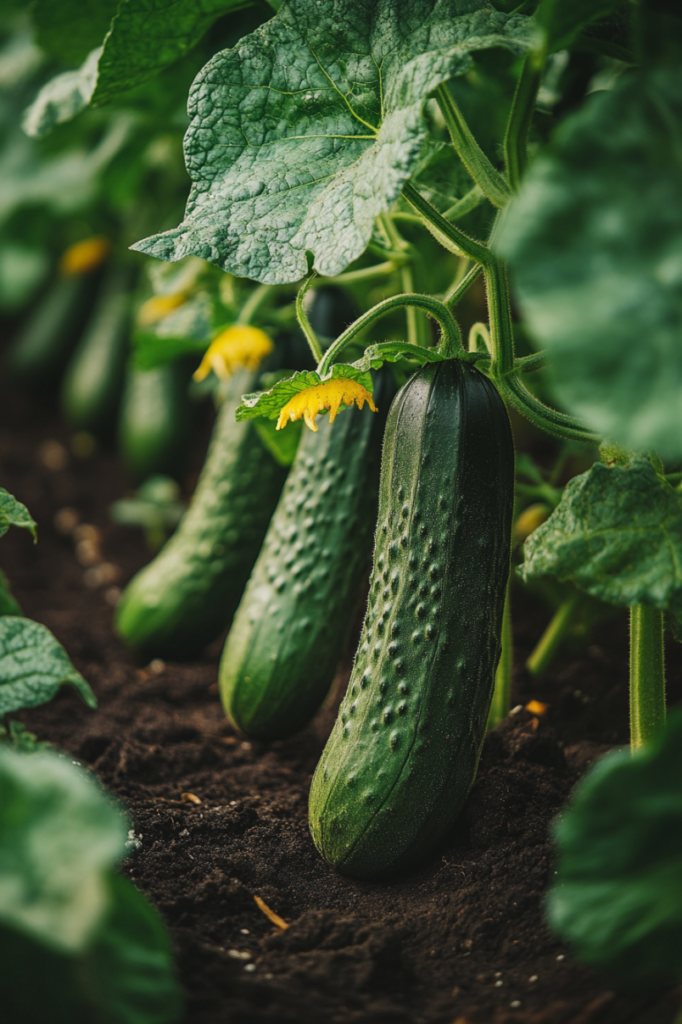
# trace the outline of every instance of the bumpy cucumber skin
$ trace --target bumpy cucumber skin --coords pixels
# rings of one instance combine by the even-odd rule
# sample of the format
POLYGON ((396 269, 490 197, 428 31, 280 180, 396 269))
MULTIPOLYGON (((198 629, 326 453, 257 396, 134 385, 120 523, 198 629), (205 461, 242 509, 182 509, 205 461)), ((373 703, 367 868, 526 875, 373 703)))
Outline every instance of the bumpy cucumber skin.
POLYGON ((183 367, 178 362, 146 370, 140 370, 133 366, 128 366, 119 419, 118 432, 119 451, 135 482, 140 482, 154 474, 165 474, 177 477, 184 469, 190 431, 190 416, 186 375, 183 367))
POLYGON ((272 740, 295 734, 310 720, 326 695, 348 636, 363 574, 370 564, 378 491, 381 431, 385 417, 355 408, 340 413, 333 425, 326 416, 319 421, 319 433, 305 431, 277 509, 227 639, 220 667, 220 692, 226 714, 241 731, 254 738, 272 740))
POLYGON ((483 740, 500 651, 505 590, 509 572, 515 453, 507 412, 494 386, 472 366, 454 360, 425 367, 408 382, 394 400, 386 426, 374 562, 367 613, 348 691, 314 776, 310 797, 310 827, 321 855, 342 872, 370 879, 411 866, 423 858, 458 816, 474 779, 483 740))
POLYGON ((287 474, 265 450, 251 422, 236 423, 234 413, 243 393, 254 389, 254 375, 243 373, 235 375, 218 414, 208 454, 192 501, 177 530, 154 560, 133 578, 123 593, 116 612, 116 630, 125 642, 147 656, 188 657, 198 653, 229 624, 259 551, 287 474))
POLYGON ((7 353, 7 364, 11 376, 17 383, 32 389, 56 388, 59 376, 63 370, 81 334, 92 306, 98 275, 92 274, 58 278, 36 305, 35 309, 12 342, 7 353))
POLYGON ((92 316, 67 368, 62 386, 61 399, 62 410, 71 428, 76 431, 87 431, 100 436, 106 435, 114 423, 122 391, 128 348, 128 337, 130 326, 131 292, 132 276, 128 269, 117 268, 110 272, 104 281, 92 316))

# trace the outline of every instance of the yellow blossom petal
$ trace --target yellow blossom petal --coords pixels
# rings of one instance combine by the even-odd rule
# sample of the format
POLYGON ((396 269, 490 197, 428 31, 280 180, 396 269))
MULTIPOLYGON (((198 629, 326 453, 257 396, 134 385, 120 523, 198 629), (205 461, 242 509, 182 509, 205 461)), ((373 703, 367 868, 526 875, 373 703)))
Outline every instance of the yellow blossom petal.
POLYGON ((59 268, 62 275, 67 276, 73 276, 90 272, 100 266, 107 258, 110 252, 111 244, 108 239, 102 236, 93 236, 72 245, 66 249, 61 258, 59 268))
POLYGON ((151 326, 159 322, 188 300, 184 293, 175 293, 173 294, 152 296, 141 305, 136 318, 138 326, 143 327, 151 326))
POLYGON ((324 410, 330 410, 330 423, 334 421, 342 403, 349 407, 355 404, 362 410, 365 400, 373 412, 377 411, 370 392, 356 381, 351 379, 336 378, 308 388, 300 392, 287 402, 280 412, 276 429, 281 429, 290 421, 294 421, 303 417, 306 424, 313 432, 318 430, 314 417, 324 410))
POLYGON ((205 354, 199 367, 194 374, 194 379, 199 382, 207 377, 211 369, 220 379, 226 379, 241 367, 256 371, 262 361, 273 349, 273 342, 262 330, 248 325, 234 325, 224 331, 213 341, 205 354))

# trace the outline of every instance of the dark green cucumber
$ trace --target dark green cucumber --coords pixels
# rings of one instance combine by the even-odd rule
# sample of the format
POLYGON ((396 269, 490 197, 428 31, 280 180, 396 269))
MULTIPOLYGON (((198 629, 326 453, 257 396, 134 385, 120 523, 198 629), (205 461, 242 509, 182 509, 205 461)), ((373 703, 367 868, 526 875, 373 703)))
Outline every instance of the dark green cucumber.
POLYGON ((493 384, 471 365, 454 360, 427 366, 412 377, 395 398, 388 417, 382 462, 378 521, 368 609, 348 691, 314 776, 310 797, 310 822, 313 838, 322 855, 342 872, 359 877, 375 877, 412 865, 424 857, 459 814, 474 779, 485 730, 500 650, 505 590, 509 572, 514 470, 513 442, 506 410, 493 384))
MULTIPOLYGON (((369 565, 377 503, 381 437, 385 417, 355 408, 343 411, 331 425, 326 417, 320 420, 318 434, 306 429, 279 503, 227 639, 220 667, 221 700, 228 716, 241 731, 255 738, 272 740, 290 735, 304 727, 321 704, 330 686, 349 633, 362 577, 369 565)), ((375 395, 380 407, 389 396, 375 395)))
POLYGON ((89 274, 58 278, 36 305, 35 309, 14 338, 7 352, 7 364, 10 375, 18 383, 25 387, 37 390, 56 388, 60 377, 82 332, 91 311, 100 274, 93 272, 89 274))
POLYGON ((192 501, 177 530, 154 560, 135 576, 123 593, 116 612, 116 629, 125 642, 148 656, 185 657, 198 653, 230 623, 259 551, 287 474, 264 448, 251 421, 236 423, 235 412, 243 394, 254 389, 254 375, 242 371, 234 376, 217 417, 209 451, 192 501))
POLYGON ((143 371, 129 364, 126 373, 126 379, 119 417, 118 432, 119 451, 135 482, 141 482, 153 475, 162 474, 176 476, 184 469, 190 431, 190 416, 187 375, 182 365, 177 362, 143 371))
POLYGON ((120 400, 128 351, 132 295, 131 291, 132 277, 128 269, 114 268, 104 279, 93 314, 67 368, 62 387, 61 400, 62 410, 73 431, 85 431, 101 436, 106 435, 114 423, 120 400))

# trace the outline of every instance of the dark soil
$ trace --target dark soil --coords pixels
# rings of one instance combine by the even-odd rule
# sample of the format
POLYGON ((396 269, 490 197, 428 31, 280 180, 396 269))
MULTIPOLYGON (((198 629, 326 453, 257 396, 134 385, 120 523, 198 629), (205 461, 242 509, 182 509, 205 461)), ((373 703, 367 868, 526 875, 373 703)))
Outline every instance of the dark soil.
MULTIPOLYGON (((43 447, 46 440, 68 445, 68 434, 49 411, 37 411, 7 391, 0 410, 0 483, 27 504, 39 523, 39 545, 15 529, 2 540, 0 559, 26 614, 52 629, 97 693, 100 708, 92 713, 65 690, 50 704, 20 716, 31 730, 85 762, 128 805, 139 846, 122 868, 160 909, 173 935, 191 1024, 342 1024, 474 1024, 670 1024, 680 1000, 678 990, 637 997, 612 992, 543 927, 542 898, 553 872, 549 827, 583 770, 612 744, 627 741, 627 629, 622 615, 601 624, 588 645, 560 657, 542 685, 533 684, 521 666, 550 616, 549 610, 520 589, 515 602, 516 702, 538 699, 551 705, 542 718, 521 709, 487 738, 478 778, 460 822, 420 869, 385 884, 358 883, 335 873, 317 855, 306 827, 307 794, 311 776, 335 712, 331 700, 307 730, 291 740, 268 745, 243 741, 223 718, 215 680, 221 643, 214 644, 200 662, 139 665, 112 633, 113 572, 124 582, 149 558, 140 535, 108 523, 107 505, 131 486, 115 458, 106 452, 84 462, 43 447), (73 538, 55 530, 55 513, 68 505, 101 531, 98 558, 115 567, 103 581, 76 560, 73 538), (280 932, 253 902, 256 895, 291 925, 280 932)), ((672 698, 680 699, 680 649, 669 653, 672 698)), ((348 658, 336 680, 337 699, 350 672, 348 658)))

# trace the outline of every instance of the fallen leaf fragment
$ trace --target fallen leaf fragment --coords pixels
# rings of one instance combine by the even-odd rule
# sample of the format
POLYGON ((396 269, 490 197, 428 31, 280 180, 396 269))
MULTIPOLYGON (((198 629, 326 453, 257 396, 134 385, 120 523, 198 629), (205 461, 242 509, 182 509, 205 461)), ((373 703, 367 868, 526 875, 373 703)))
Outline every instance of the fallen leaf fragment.
POLYGON ((547 712, 549 705, 533 699, 525 705, 525 709, 534 715, 542 716, 547 712))
POLYGON ((184 803, 191 803, 197 805, 202 803, 201 799, 194 794, 189 792, 183 792, 181 795, 181 801, 184 803))
POLYGON ((268 919, 278 928, 283 931, 289 928, 289 924, 267 906, 260 896, 254 895, 254 900, 257 906, 268 919))

